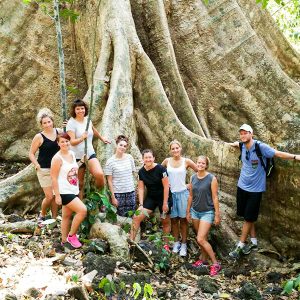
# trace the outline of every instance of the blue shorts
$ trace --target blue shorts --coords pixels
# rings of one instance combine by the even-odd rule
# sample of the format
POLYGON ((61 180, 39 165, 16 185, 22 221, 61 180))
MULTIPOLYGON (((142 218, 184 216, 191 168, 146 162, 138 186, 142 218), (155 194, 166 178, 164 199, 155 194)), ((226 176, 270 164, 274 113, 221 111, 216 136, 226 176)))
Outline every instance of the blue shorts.
POLYGON ((173 218, 178 218, 176 217, 182 218, 186 218, 187 202, 188 202, 189 192, 188 190, 183 190, 185 191, 177 192, 172 192, 173 204, 170 217, 173 218))
POLYGON ((202 212, 198 212, 191 208, 191 211, 190 211, 192 219, 196 219, 207 222, 211 224, 214 222, 215 213, 214 210, 206 211, 202 212))

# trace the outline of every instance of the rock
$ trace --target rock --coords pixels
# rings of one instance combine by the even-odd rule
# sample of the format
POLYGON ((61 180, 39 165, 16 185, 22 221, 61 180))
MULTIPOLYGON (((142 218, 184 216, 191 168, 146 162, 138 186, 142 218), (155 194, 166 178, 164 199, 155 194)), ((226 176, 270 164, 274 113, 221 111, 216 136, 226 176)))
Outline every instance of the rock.
POLYGON ((100 278, 109 274, 115 273, 114 272, 116 265, 117 259, 113 257, 104 255, 98 255, 91 252, 89 252, 85 257, 82 262, 84 267, 85 267, 85 273, 88 273, 94 270, 96 270, 98 273, 95 279, 100 278))
POLYGON ((8 294, 7 294, 4 299, 5 300, 18 300, 16 296, 12 293, 8 294))
POLYGON ((253 284, 249 283, 245 283, 242 287, 237 294, 237 296, 239 299, 250 300, 262 300, 262 296, 261 295, 257 289, 253 284))
POLYGON ((125 282, 123 283, 128 284, 132 285, 135 282, 140 283, 138 284, 143 285, 146 283, 150 283, 150 278, 151 274, 146 272, 141 272, 137 273, 124 273, 119 275, 118 280, 121 282, 125 282))
POLYGON ((42 297, 41 296, 41 292, 37 289, 35 288, 31 288, 27 290, 26 294, 31 297, 35 299, 38 298, 42 297))
POLYGON ((12 214, 8 216, 7 221, 11 223, 13 223, 22 221, 26 220, 24 218, 20 216, 15 214, 12 214))
MULTIPOLYGON (((138 243, 141 248, 149 255, 154 262, 159 262, 162 256, 162 251, 158 249, 157 248, 154 244, 152 241, 152 243, 148 241, 144 240, 138 243)), ((133 249, 133 253, 132 253, 134 256, 136 261, 143 262, 145 262, 145 258, 146 259, 143 253, 134 247, 133 249)))
POLYGON ((89 300, 89 296, 84 286, 76 286, 74 287, 73 287, 68 290, 68 294, 73 297, 77 300, 89 300))
POLYGON ((79 260, 74 259, 69 257, 66 257, 62 262, 63 265, 67 266, 71 266, 75 267, 74 266, 78 267, 82 266, 82 262, 79 260))
POLYGON ((280 286, 271 286, 267 288, 266 288, 263 293, 265 295, 280 295, 283 290, 280 286))
POLYGON ((276 272, 272 272, 274 271, 270 272, 269 272, 266 277, 267 277, 267 281, 270 282, 275 283, 279 283, 283 277, 283 274, 276 272))
POLYGON ((203 276, 198 279, 198 287, 202 292, 206 293, 213 294, 218 292, 218 285, 212 278, 208 277, 205 277, 203 276))
POLYGON ((86 246, 83 247, 83 251, 84 253, 93 252, 97 254, 103 254, 108 252, 109 251, 109 247, 106 241, 104 241, 100 239, 95 239, 90 241, 92 242, 90 243, 86 246))
POLYGON ((209 275, 209 271, 208 267, 203 266, 201 267, 193 267, 192 264, 188 263, 186 263, 185 266, 187 270, 188 270, 194 274, 199 276, 204 275, 209 275))
POLYGON ((249 276, 250 275, 250 271, 244 266, 242 265, 237 266, 239 267, 235 266, 229 266, 223 269, 223 272, 225 276, 230 278, 235 277, 239 275, 249 276))

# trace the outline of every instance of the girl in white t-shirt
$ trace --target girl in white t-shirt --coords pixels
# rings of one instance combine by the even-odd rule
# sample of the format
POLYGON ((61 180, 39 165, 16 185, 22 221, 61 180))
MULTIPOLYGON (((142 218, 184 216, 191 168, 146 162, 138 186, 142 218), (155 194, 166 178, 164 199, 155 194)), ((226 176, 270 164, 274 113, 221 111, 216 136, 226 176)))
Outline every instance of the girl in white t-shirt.
MULTIPOLYGON (((77 162, 84 154, 84 150, 85 144, 84 140, 87 139, 87 151, 88 167, 90 172, 95 179, 95 183, 98 188, 102 188, 104 185, 104 176, 103 171, 99 162, 96 156, 95 151, 93 147, 92 142, 94 136, 98 138, 106 144, 110 143, 105 137, 101 136, 97 129, 92 125, 91 121, 89 125, 88 131, 86 131, 88 108, 87 104, 81 100, 75 100, 72 105, 71 110, 71 117, 67 124, 66 130, 70 137, 71 149, 75 154, 77 162)), ((81 200, 83 196, 84 176, 86 167, 84 163, 78 170, 79 186, 80 191, 79 196, 81 200)))
POLYGON ((116 138, 116 151, 114 155, 107 160, 104 171, 107 178, 108 184, 111 194, 111 201, 114 206, 117 207, 117 214, 121 216, 127 216, 128 211, 134 211, 136 208, 136 199, 134 183, 133 173, 136 172, 135 166, 133 158, 130 154, 125 153, 127 149, 128 145, 128 138, 123 135, 121 135, 116 138))

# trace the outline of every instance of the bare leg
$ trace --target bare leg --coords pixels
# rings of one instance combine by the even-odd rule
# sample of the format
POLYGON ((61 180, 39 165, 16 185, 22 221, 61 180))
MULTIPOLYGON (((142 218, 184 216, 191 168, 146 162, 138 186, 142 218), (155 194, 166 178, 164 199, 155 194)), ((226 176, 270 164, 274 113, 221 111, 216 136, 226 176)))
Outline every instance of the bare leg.
POLYGON ((210 258, 213 264, 216 264, 217 262, 214 252, 210 244, 207 240, 207 237, 211 224, 205 221, 201 221, 200 219, 200 222, 197 237, 197 241, 203 250, 204 249, 210 258))
POLYGON ((181 233, 182 243, 186 243, 187 242, 188 228, 188 223, 186 218, 180 218, 180 229, 181 233))
POLYGON ((85 172, 86 168, 82 166, 82 167, 79 168, 78 171, 79 188, 79 197, 82 201, 84 194, 84 180, 85 172))
POLYGON ((254 230, 254 234, 255 232, 254 223, 252 222, 245 221, 242 228, 242 233, 240 239, 241 242, 245 243, 247 239, 247 237, 251 231, 252 230, 254 230))
POLYGON ((179 219, 177 218, 171 218, 171 224, 172 234, 175 240, 176 241, 174 242, 179 241, 179 219))
MULTIPOLYGON (((199 257, 200 260, 207 261, 209 257, 204 248, 202 248, 199 244, 199 246, 201 253, 199 257)), ((198 219, 192 219, 192 221, 195 233, 196 233, 196 237, 198 235, 198 231, 200 223, 200 220, 198 219)), ((207 240, 207 237, 206 238, 207 240)))
POLYGON ((69 235, 73 236, 72 235, 76 234, 81 223, 85 218, 87 213, 87 209, 86 207, 81 200, 77 197, 76 198, 66 205, 71 211, 75 212, 75 215, 72 222, 71 227, 69 234, 69 235))
POLYGON ((256 238, 256 235, 255 224, 253 221, 252 226, 250 232, 250 237, 252 238, 256 238))
MULTIPOLYGON (((171 231, 171 228, 170 215, 166 215, 166 218, 165 219, 161 219, 162 225, 162 227, 164 235, 169 235, 171 231)), ((164 240, 167 244, 169 240, 168 237, 165 237, 164 240)))
POLYGON ((58 207, 56 203, 55 204, 55 199, 53 194, 53 190, 52 187, 44 187, 43 189, 45 196, 45 197, 42 202, 41 209, 41 216, 44 217, 46 216, 47 212, 48 209, 51 208, 52 218, 57 218, 58 207))
POLYGON ((104 185, 104 174, 100 164, 97 158, 92 158, 94 159, 88 160, 88 164, 89 170, 93 177, 94 177, 96 186, 101 189, 104 185))
POLYGON ((65 243, 70 229, 70 223, 72 215, 72 210, 66 206, 63 205, 62 208, 62 217, 61 228, 62 242, 65 243))
MULTIPOLYGON (((140 224, 146 217, 146 215, 141 212, 139 215, 134 215, 133 217, 131 229, 130 235, 130 239, 133 241, 134 241, 138 230, 140 226, 140 224)), ((141 211, 145 210, 148 214, 152 213, 152 211, 144 208, 139 207, 138 210, 141 211)))

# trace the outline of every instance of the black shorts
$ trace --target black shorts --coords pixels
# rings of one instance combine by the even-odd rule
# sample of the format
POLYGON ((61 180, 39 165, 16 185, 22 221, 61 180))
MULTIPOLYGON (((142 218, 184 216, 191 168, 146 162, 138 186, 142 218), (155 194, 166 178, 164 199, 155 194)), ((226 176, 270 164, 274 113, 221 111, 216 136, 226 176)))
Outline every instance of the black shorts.
POLYGON ((254 222, 257 221, 258 216, 260 207, 260 203, 262 198, 262 192, 249 192, 242 189, 238 187, 237 190, 237 215, 243 217, 246 221, 250 222, 254 222))
POLYGON ((72 201, 77 197, 78 197, 78 195, 70 194, 60 194, 62 201, 62 205, 66 205, 70 203, 72 201))
MULTIPOLYGON (((148 193, 143 203, 143 207, 152 211, 153 211, 158 207, 161 214, 164 211, 162 210, 163 204, 163 195, 148 195, 148 193)), ((170 214, 171 212, 171 208, 173 204, 172 197, 171 193, 169 193, 168 204, 169 209, 167 214, 170 214)))
MULTIPOLYGON (((95 153, 94 153, 87 159, 90 160, 94 158, 97 158, 95 153)), ((81 167, 85 167, 85 163, 83 163, 80 167, 81 169, 81 167)), ((76 159, 76 162, 78 162, 82 159, 76 159)))

